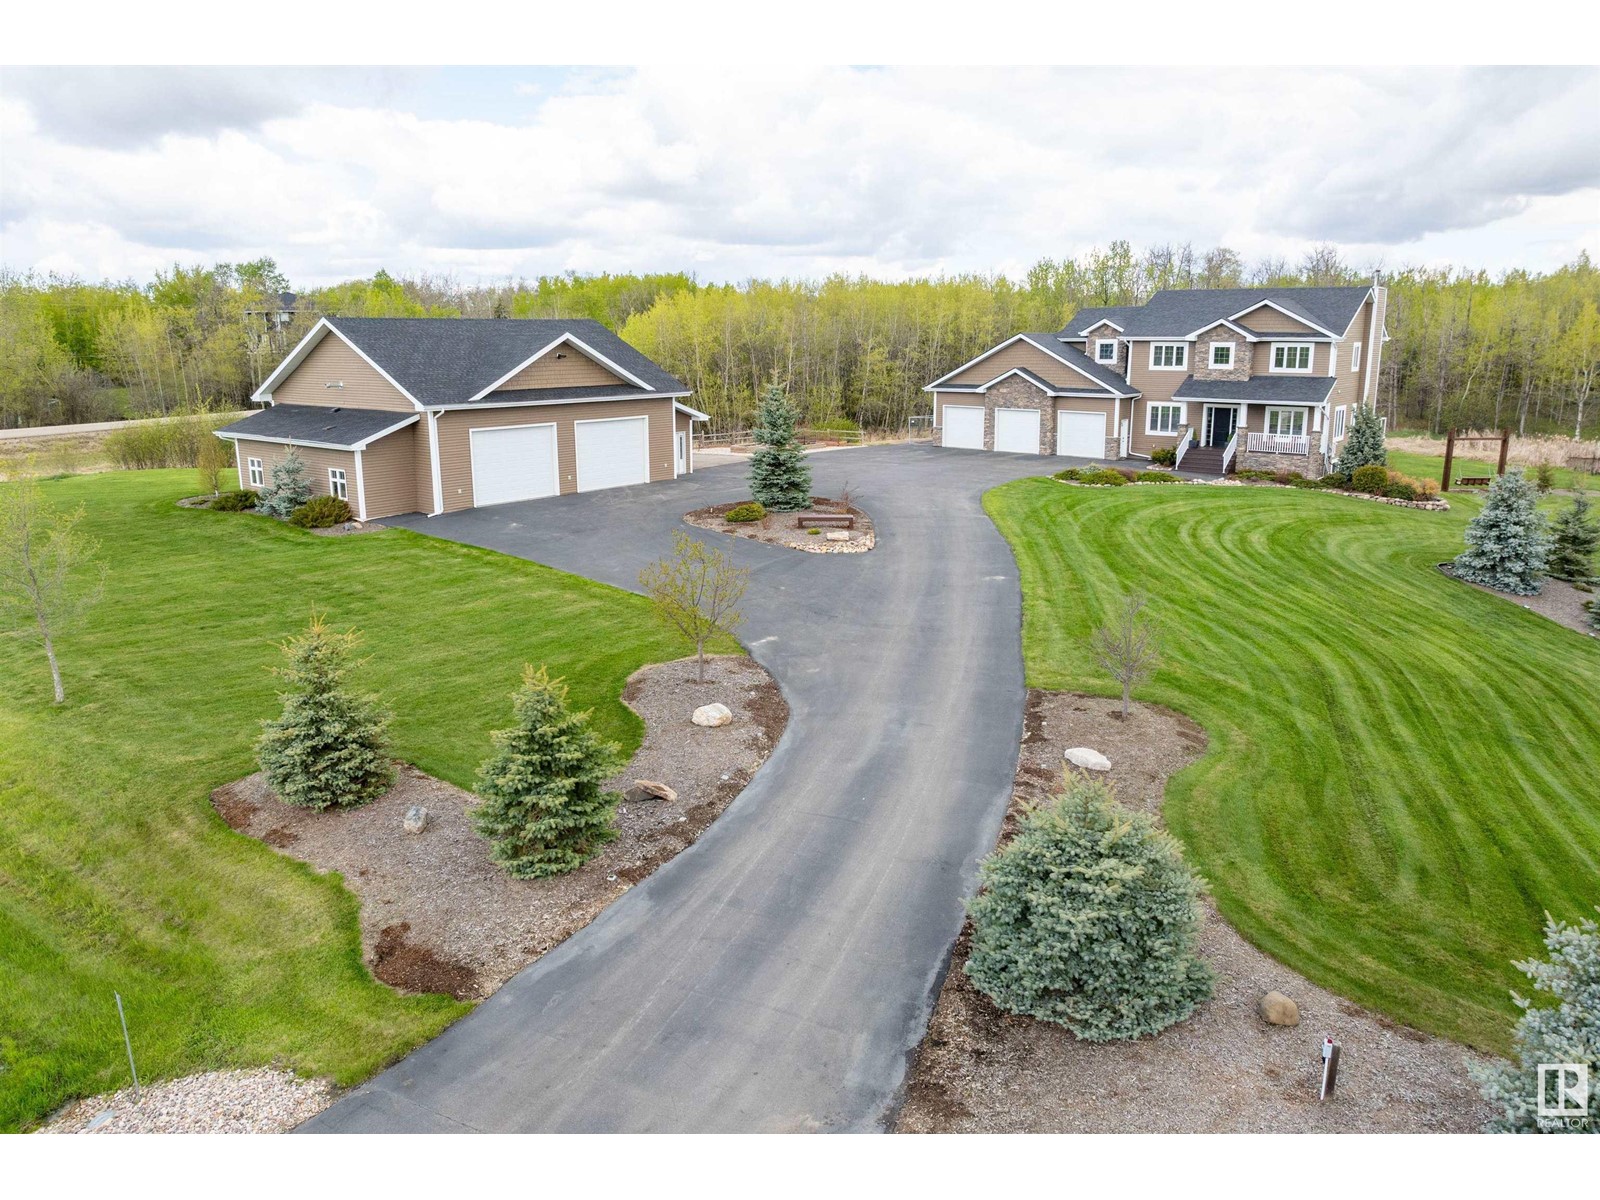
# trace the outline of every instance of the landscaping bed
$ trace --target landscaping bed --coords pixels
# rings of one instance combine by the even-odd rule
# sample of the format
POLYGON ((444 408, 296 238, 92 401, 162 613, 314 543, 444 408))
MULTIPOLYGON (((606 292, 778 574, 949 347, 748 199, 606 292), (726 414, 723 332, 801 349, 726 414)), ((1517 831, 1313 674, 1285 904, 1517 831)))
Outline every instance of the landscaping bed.
POLYGON ((303 1080, 287 1070, 265 1068, 247 1071, 219 1071, 164 1081, 144 1088, 137 1101, 132 1087, 106 1096, 92 1097, 69 1104, 38 1132, 46 1134, 128 1134, 179 1133, 254 1134, 287 1132, 331 1104, 335 1091, 326 1080, 303 1080))
POLYGON ((767 672, 745 656, 709 658, 706 684, 697 683, 693 658, 643 668, 630 678, 622 698, 646 723, 645 739, 627 767, 607 783, 608 790, 624 791, 639 779, 663 782, 678 793, 675 800, 622 801, 614 821, 618 836, 594 859, 567 875, 541 880, 513 880, 490 858, 489 844, 472 829, 468 814, 476 799, 471 793, 401 763, 395 785, 377 801, 349 811, 313 812, 279 803, 259 773, 216 790, 212 802, 229 825, 323 871, 338 871, 361 902, 361 933, 366 960, 377 978, 404 992, 447 993, 459 1000, 478 1000, 593 919, 610 901, 692 843, 740 792, 776 744, 788 719, 787 705, 767 672), (689 720, 696 706, 720 701, 734 713, 732 725, 704 729, 689 720), (404 832, 406 810, 417 803, 428 809, 427 825, 418 834, 404 832))
MULTIPOLYGON (((1491 1115, 1465 1071, 1468 1052, 1456 1044, 1408 1029, 1310 984, 1245 941, 1208 903, 1199 947, 1216 974, 1216 995, 1191 1018, 1153 1037, 1128 1042, 1088 1043, 1055 1024, 1004 1013, 963 974, 971 930, 962 933, 893 1125, 896 1132, 1252 1132, 1473 1132, 1491 1115), (1318 1102, 1319 1044, 1325 1033, 1336 1037, 1342 1051, 1338 1089, 1332 1101, 1318 1102), (1257 1000, 1274 989, 1298 1002, 1301 1020, 1294 1028, 1270 1025, 1257 1014, 1257 1000)), ((1124 722, 1117 700, 1035 690, 1030 691, 1012 803, 1000 841, 1009 839, 1024 805, 1051 795, 1060 782, 1065 748, 1086 745, 1107 755, 1120 802, 1158 814, 1167 778, 1204 753, 1206 736, 1196 723, 1166 709, 1140 704, 1124 722)))
POLYGON ((726 515, 749 501, 713 505, 687 513, 684 521, 697 527, 810 553, 863 553, 875 547, 875 534, 871 518, 859 508, 844 501, 813 495, 810 508, 802 511, 785 513, 768 512, 757 520, 745 522, 725 520, 726 515), (854 518, 853 526, 848 530, 800 527, 802 518, 835 517, 846 515, 854 518))
POLYGON ((1592 601, 1600 604, 1600 594, 1582 591, 1570 583, 1552 578, 1545 579, 1539 594, 1533 596, 1515 595, 1462 579, 1451 568, 1451 563, 1445 562, 1437 564, 1441 573, 1486 593, 1498 597, 1590 637, 1600 636, 1589 624, 1585 605, 1592 601))

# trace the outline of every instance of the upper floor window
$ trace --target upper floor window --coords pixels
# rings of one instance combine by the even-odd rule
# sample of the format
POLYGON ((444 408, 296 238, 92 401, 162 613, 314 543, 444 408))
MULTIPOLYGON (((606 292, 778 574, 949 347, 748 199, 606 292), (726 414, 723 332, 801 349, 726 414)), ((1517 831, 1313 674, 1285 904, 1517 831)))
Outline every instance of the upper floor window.
POLYGON ((1187 368, 1187 343, 1151 343, 1151 369, 1180 370, 1187 368))
POLYGON ((329 477, 329 491, 331 495, 342 500, 348 500, 346 474, 345 469, 330 468, 328 473, 329 477))
POLYGON ((1117 344, 1115 339, 1098 339, 1095 344, 1096 349, 1095 356, 1097 362, 1108 364, 1115 363, 1117 358, 1117 344))
POLYGON ((1211 342, 1210 346, 1209 365, 1211 369, 1231 369, 1234 364, 1235 342, 1211 342))
POLYGON ((259 489, 264 485, 264 474, 263 459, 256 457, 248 457, 247 462, 247 467, 249 487, 259 489))
POLYGON ((1184 406, 1180 404, 1150 404, 1147 408, 1147 434, 1176 434, 1183 425, 1184 406))
POLYGON ((1362 348, 1362 343, 1358 342, 1353 343, 1351 359, 1351 371, 1355 372, 1359 371, 1360 367, 1362 348))
POLYGON ((1312 346, 1308 343, 1276 343, 1273 349, 1272 370, 1282 372, 1300 372, 1307 373, 1311 372, 1312 354, 1312 346))

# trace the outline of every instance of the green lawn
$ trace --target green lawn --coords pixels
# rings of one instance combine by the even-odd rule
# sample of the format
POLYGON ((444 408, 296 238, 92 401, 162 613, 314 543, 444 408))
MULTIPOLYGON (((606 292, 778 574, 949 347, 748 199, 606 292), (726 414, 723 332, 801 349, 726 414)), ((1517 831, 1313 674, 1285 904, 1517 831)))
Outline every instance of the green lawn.
POLYGON ((1212 886, 1225 916, 1256 945, 1326 987, 1425 1029, 1498 1051, 1507 1048, 1514 1010, 1507 989, 1526 983, 1510 961, 1538 954, 1545 910, 1568 920, 1591 914, 1600 891, 1600 643, 1438 574, 1433 565, 1455 554, 1478 498, 1458 498, 1449 514, 1404 510, 1315 493, 1274 489, 1170 488, 1081 489, 1028 479, 989 492, 985 504, 1017 553, 1024 589, 1024 653, 1031 686, 1112 693, 1088 655, 1086 637, 1127 589, 1143 588, 1164 631, 1165 665, 1138 696, 1185 712, 1207 727, 1210 751, 1169 784, 1164 814, 1212 886))
POLYGON ((275 1061, 349 1084, 435 1033, 466 1009, 446 997, 403 998, 372 980, 361 960, 355 902, 334 876, 321 876, 226 828, 207 803, 211 789, 254 770, 251 747, 261 720, 274 712, 276 644, 304 625, 315 602, 337 627, 356 626, 367 635, 362 681, 393 705, 395 753, 430 773, 469 787, 490 728, 505 724, 523 662, 545 663, 568 678, 576 703, 595 707, 597 726, 632 749, 642 730, 618 698, 626 676, 644 663, 679 657, 689 649, 657 626, 643 599, 518 560, 399 531, 328 540, 256 517, 177 509, 172 502, 193 489, 193 471, 109 473, 44 484, 53 501, 88 504, 87 524, 111 569, 105 598, 61 649, 69 702, 53 707, 46 664, 35 646, 0 637, 0 1129, 27 1126, 72 1097, 126 1085, 128 1075, 111 993, 123 993, 144 1079, 275 1061))
MULTIPOLYGON (((1427 478, 1442 483, 1444 461, 1442 444, 1437 455, 1422 454, 1388 449, 1388 466, 1414 478, 1427 478)), ((1458 453, 1452 464, 1452 478, 1494 476, 1498 464, 1482 457, 1466 456, 1458 453)), ((1600 475, 1575 471, 1562 466, 1555 469, 1554 486, 1560 489, 1569 489, 1580 485, 1592 492, 1600 488, 1600 475)), ((1532 470, 1521 468, 1532 478, 1532 470)))

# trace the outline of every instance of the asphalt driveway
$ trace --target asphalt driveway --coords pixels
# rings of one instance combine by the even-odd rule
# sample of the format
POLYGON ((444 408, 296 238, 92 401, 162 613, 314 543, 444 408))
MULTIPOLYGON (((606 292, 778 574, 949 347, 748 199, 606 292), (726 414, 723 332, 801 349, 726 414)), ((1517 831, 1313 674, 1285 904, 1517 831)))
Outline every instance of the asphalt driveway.
MULTIPOLYGON (((778 680, 793 710, 785 737, 755 779, 695 845, 613 903, 596 921, 526 969, 462 1021, 307 1124, 306 1131, 871 1131, 882 1127, 928 1018, 981 856, 992 846, 1005 810, 1021 732, 1020 590, 1011 551, 981 510, 980 495, 995 484, 1062 465, 1061 460, 895 445, 813 455, 816 491, 835 495, 844 481, 875 520, 878 548, 866 555, 809 555, 703 532, 753 570, 742 640, 778 680)), ((389 522, 520 556, 632 590, 640 567, 665 553, 685 511, 744 495, 743 468, 724 467, 668 483, 389 522)))

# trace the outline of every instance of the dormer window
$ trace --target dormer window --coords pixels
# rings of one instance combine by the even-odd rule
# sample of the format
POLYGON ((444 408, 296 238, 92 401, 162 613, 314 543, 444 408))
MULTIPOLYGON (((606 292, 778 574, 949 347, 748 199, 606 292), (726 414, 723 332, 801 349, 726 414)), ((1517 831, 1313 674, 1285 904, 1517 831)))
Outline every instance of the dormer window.
POLYGON ((1211 342, 1210 346, 1209 367, 1214 370, 1227 370, 1233 368, 1234 362, 1235 342, 1211 342))
POLYGON ((1275 343, 1273 349, 1272 368, 1273 372, 1294 373, 1310 373, 1312 361, 1312 346, 1308 343, 1275 343))
POLYGON ((1115 339, 1097 339, 1095 345, 1095 361, 1104 364, 1115 364, 1117 357, 1117 344, 1115 339))
POLYGON ((1182 342, 1170 343, 1151 343, 1151 356, 1150 365, 1152 370, 1187 370, 1187 344, 1182 342))

